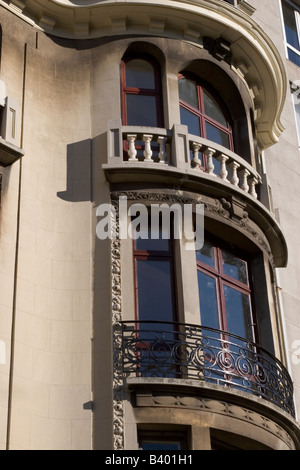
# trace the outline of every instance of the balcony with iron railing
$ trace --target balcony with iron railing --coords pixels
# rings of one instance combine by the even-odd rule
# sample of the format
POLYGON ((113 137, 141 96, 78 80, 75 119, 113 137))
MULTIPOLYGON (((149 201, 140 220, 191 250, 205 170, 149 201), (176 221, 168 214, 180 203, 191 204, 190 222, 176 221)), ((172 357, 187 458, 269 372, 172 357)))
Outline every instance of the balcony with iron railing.
POLYGON ((275 406, 294 417, 293 388, 291 377, 282 363, 273 355, 261 346, 238 336, 222 331, 197 325, 175 323, 153 322, 128 322, 121 322, 122 340, 122 368, 124 376, 128 378, 136 377, 137 381, 147 379, 168 379, 177 383, 181 381, 195 381, 199 386, 203 384, 225 390, 243 392, 243 396, 258 397, 275 406))

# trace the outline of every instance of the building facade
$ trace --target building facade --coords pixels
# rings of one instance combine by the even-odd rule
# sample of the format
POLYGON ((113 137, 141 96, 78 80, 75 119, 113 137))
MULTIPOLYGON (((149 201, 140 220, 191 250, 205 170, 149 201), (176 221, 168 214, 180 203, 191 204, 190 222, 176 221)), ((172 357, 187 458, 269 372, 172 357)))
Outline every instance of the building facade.
POLYGON ((110 0, 0 0, 0 162, 1 168, 0 275, 0 449, 125 450, 152 449, 219 450, 300 450, 300 353, 299 300, 300 259, 298 247, 299 217, 300 75, 300 0, 161 0, 114 1, 110 0))

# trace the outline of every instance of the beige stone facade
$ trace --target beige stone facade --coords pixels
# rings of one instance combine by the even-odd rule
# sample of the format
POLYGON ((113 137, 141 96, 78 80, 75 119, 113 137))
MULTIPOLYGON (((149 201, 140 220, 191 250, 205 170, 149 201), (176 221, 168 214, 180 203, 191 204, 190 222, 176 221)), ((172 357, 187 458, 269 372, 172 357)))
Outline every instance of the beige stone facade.
MULTIPOLYGON (((292 450, 300 449, 300 374, 299 281, 300 259, 298 251, 299 215, 299 142, 295 106, 300 67, 287 58, 280 0, 225 1, 221 0, 115 2, 111 1, 27 0, 0 0, 0 131, 1 197, 0 226, 0 450, 138 450, 146 442, 173 442, 190 451, 220 448, 292 450), (143 363, 138 361, 150 347, 133 327, 138 315, 135 259, 140 259, 130 238, 100 239, 97 233, 100 205, 110 204, 119 223, 119 198, 126 198, 129 207, 138 203, 150 209, 151 204, 203 205, 205 232, 238 252, 246 253, 252 275, 251 297, 256 314, 254 329, 259 331, 252 347, 235 338, 235 353, 229 347, 231 331, 220 333, 223 357, 222 380, 213 378, 221 369, 210 368, 218 353, 204 352, 205 326, 201 324, 196 250, 185 250, 185 240, 174 240, 174 271, 177 336, 163 346, 178 347, 176 367, 169 375, 161 373, 164 367, 143 374, 143 363), (209 84, 222 97, 232 117, 232 131, 235 136, 235 148, 228 148, 206 135, 194 135, 181 120, 178 75, 185 73, 209 84), (157 64, 160 70, 163 125, 132 124, 124 119, 125 90, 121 65, 131 58, 147 56, 157 64), (135 158, 136 143, 141 145, 146 154, 135 158), (205 154, 206 168, 199 168, 197 157, 205 154), (195 354, 199 354, 196 378, 193 371, 195 354), (209 370, 213 380, 205 380, 205 369, 209 370), (182 360, 190 349, 189 363, 182 360), (234 353, 236 366, 230 363, 234 353)), ((298 0, 291 2, 300 19, 298 0)), ((228 279, 219 278, 220 286, 228 285, 228 279)), ((243 292, 240 283, 235 292, 243 292)))

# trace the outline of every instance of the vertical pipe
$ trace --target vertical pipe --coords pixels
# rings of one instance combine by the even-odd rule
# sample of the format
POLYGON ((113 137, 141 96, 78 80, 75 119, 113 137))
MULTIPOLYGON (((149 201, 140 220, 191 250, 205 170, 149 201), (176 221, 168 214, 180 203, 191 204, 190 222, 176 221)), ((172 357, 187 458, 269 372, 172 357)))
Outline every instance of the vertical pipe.
MULTIPOLYGON (((6 450, 10 449, 11 418, 13 382, 14 363, 15 341, 16 306, 17 300, 17 291, 18 269, 19 245, 20 216, 21 196, 22 174, 22 158, 19 159, 19 172, 18 193, 17 216, 16 236, 15 253, 14 278, 13 300, 12 309, 12 319, 11 336, 10 357, 9 382, 8 399, 7 422, 6 441, 6 450)), ((26 72, 27 52, 27 45, 25 42, 24 49, 23 76, 22 95, 21 124, 20 147, 23 148, 24 134, 24 117, 25 95, 26 72)))

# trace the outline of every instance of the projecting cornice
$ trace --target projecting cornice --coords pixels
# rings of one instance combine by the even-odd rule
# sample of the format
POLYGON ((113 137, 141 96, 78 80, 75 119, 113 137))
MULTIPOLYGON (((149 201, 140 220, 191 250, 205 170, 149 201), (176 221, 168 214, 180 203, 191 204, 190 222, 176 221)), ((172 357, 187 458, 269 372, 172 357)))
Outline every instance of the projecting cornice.
POLYGON ((40 30, 55 36, 73 39, 88 39, 121 35, 137 35, 160 36, 193 42, 201 48, 203 47, 203 38, 224 39, 229 43, 231 54, 231 67, 244 81, 248 88, 254 104, 258 143, 261 149, 276 143, 283 130, 280 118, 286 94, 287 85, 282 61, 276 48, 269 38, 251 17, 254 9, 243 1, 239 3, 240 7, 234 7, 230 4, 221 0, 139 0, 134 1, 118 0, 0 0, 0 5, 4 6, 30 23, 40 30))

